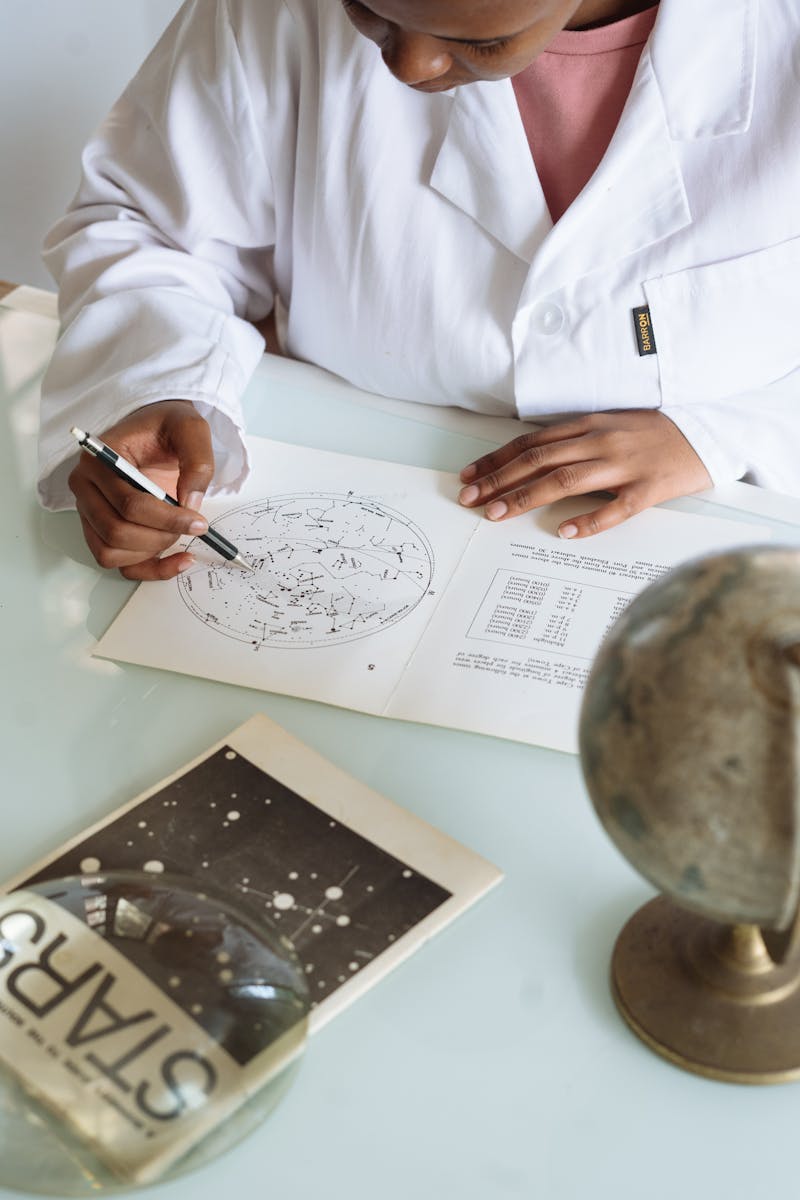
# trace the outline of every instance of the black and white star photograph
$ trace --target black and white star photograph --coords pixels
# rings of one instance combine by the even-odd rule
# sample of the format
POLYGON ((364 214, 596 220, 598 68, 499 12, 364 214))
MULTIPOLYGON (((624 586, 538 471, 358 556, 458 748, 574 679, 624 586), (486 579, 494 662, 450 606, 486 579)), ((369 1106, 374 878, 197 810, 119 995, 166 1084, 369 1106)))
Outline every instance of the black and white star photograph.
MULTIPOLYGON (((272 777, 226 744, 210 756, 82 840, 16 886, 72 875, 87 876, 116 870, 139 871, 157 878, 167 873, 191 878, 193 885, 223 898, 261 924, 265 917, 280 937, 288 939, 302 962, 312 1009, 388 949, 452 895, 447 889, 379 847, 272 777)), ((186 996, 176 984, 175 958, 147 959, 146 972, 199 1024, 205 1023, 195 984, 186 996)), ((116 947, 142 968, 141 951, 136 939, 118 942, 116 947)), ((221 946, 220 953, 230 958, 230 948, 221 946)), ((94 919, 89 912, 83 916, 90 925, 94 919)))

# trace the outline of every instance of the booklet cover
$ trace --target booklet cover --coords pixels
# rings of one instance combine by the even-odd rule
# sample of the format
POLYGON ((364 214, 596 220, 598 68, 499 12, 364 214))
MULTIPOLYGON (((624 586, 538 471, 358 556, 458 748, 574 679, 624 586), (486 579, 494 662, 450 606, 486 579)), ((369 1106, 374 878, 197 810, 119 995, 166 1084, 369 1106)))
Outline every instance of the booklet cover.
POLYGON ((212 900, 220 895, 256 925, 265 918, 297 951, 310 996, 310 1032, 317 1030, 500 880, 502 874, 488 862, 349 776, 261 714, 248 721, 204 755, 9 881, 0 908, 0 1059, 26 1089, 80 1138, 124 1181, 153 1181, 281 1070, 298 1048, 289 1028, 271 1042, 255 1039, 256 1051, 221 1038, 212 998, 248 949, 212 900), (102 935, 109 915, 100 901, 76 909, 25 889, 49 879, 79 875, 88 885, 104 871, 138 871, 156 883, 173 875, 189 877, 197 888, 198 938, 215 947, 215 962, 227 964, 212 978, 190 980, 189 958, 176 952, 145 953, 158 937, 158 918, 144 903, 116 910, 115 921, 126 921, 142 935, 109 943, 102 935))

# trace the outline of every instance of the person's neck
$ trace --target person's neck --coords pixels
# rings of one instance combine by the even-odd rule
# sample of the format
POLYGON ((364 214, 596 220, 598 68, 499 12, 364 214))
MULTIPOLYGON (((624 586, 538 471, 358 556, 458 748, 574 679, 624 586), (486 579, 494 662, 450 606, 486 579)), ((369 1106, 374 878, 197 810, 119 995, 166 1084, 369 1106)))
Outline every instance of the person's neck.
POLYGON ((656 6, 658 0, 584 0, 572 20, 567 23, 566 28, 572 30, 588 29, 612 23, 656 6))

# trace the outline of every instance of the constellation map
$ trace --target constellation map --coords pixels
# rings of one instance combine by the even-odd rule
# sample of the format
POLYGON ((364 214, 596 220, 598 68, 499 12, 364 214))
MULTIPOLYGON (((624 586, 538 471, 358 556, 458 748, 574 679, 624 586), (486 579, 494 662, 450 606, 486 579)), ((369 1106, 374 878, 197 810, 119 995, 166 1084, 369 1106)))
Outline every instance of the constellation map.
POLYGON ((271 497, 233 509, 214 522, 214 528, 234 543, 256 571, 232 570, 227 563, 202 563, 178 576, 179 595, 193 614, 207 626, 256 649, 277 646, 307 648, 343 643, 376 633, 407 616, 425 595, 433 580, 434 556, 427 538, 410 519, 381 503, 351 494, 303 493, 271 497))

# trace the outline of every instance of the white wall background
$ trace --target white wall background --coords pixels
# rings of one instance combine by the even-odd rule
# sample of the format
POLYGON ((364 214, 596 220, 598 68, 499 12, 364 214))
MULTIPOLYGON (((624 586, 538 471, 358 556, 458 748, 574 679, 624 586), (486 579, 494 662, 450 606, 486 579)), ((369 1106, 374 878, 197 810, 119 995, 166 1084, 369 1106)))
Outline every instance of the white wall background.
POLYGON ((69 202, 77 187, 80 151, 91 130, 99 123, 180 5, 180 0, 0 0, 0 279, 52 288, 54 284, 40 262, 39 251, 44 233, 69 202))

